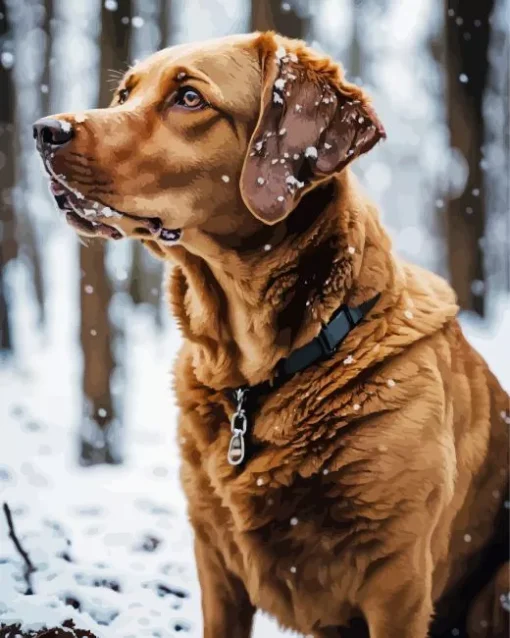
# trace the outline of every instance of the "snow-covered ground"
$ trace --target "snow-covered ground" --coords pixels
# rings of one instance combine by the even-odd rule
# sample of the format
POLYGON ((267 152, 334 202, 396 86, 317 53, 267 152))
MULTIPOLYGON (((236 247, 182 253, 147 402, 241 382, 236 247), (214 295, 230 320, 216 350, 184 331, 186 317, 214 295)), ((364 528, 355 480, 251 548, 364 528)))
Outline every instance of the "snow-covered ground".
MULTIPOLYGON (((83 468, 78 465, 77 429, 81 408, 79 389, 80 364, 77 337, 76 239, 64 225, 47 244, 47 276, 49 281, 48 330, 43 336, 34 329, 34 316, 22 265, 16 266, 10 274, 12 288, 17 290, 14 304, 18 357, 0 364, 0 502, 7 502, 12 510, 16 530, 37 571, 33 575, 34 596, 24 596, 23 564, 8 535, 7 521, 0 511, 0 624, 22 622, 24 629, 35 629, 73 619, 77 627, 89 629, 100 638, 170 637, 185 635, 195 638, 201 635, 200 598, 192 550, 192 534, 186 519, 185 504, 178 480, 179 461, 175 439, 176 411, 170 387, 169 371, 180 341, 171 321, 163 335, 156 330, 152 316, 139 308, 126 323, 126 378, 123 433, 125 462, 121 465, 83 468)), ((274 638, 283 635, 270 620, 258 618, 255 637, 274 638)))
MULTIPOLYGON (((163 335, 155 330, 152 317, 138 309, 126 325, 126 398, 124 427, 125 463, 118 466, 82 468, 77 465, 77 425, 80 412, 76 331, 76 301, 73 291, 74 236, 63 227, 48 247, 48 276, 52 284, 48 307, 52 327, 43 339, 33 329, 31 312, 21 270, 10 275, 17 280, 16 317, 19 357, 0 366, 0 501, 8 502, 13 512, 16 530, 37 569, 32 577, 35 596, 21 595, 26 588, 22 573, 23 564, 9 537, 5 518, 0 515, 0 623, 22 622, 25 629, 56 625, 70 618, 79 626, 105 638, 171 637, 183 634, 198 638, 201 634, 200 599, 192 552, 192 534, 186 519, 185 504, 178 480, 179 460, 175 441, 176 411, 167 374, 179 344, 179 336, 170 322, 163 335)), ((506 389, 510 391, 510 367, 504 345, 510 332, 510 299, 501 299, 493 307, 493 318, 485 323, 467 315, 462 319, 466 332, 477 349, 482 352, 506 389)), ((275 638, 283 635, 272 621, 258 617, 254 637, 275 638)))

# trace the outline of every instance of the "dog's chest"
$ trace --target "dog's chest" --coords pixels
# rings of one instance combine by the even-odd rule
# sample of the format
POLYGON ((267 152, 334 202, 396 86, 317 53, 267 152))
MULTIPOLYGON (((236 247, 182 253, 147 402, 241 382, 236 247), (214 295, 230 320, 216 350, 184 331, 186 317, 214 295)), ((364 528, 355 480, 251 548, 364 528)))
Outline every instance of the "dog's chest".
POLYGON ((218 481, 217 475, 211 476, 207 470, 215 461, 214 456, 203 460, 201 467, 184 467, 184 476, 190 502, 190 511, 196 527, 198 517, 201 525, 207 526, 207 534, 223 556, 225 565, 242 580, 254 605, 274 616, 284 625, 307 634, 317 627, 348 625, 353 612, 349 602, 349 591, 356 589, 359 572, 352 567, 356 560, 347 540, 352 533, 354 523, 341 513, 345 503, 333 481, 322 475, 293 481, 290 485, 278 487, 263 484, 254 477, 250 488, 247 474, 245 485, 227 480, 218 481), (331 606, 331 589, 335 590, 335 607, 331 606))

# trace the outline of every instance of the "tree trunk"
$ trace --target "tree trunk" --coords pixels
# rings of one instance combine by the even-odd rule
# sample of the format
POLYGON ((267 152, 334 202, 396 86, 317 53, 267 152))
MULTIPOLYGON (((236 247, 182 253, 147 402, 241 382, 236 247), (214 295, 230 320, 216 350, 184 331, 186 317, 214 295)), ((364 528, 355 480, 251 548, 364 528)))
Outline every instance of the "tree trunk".
MULTIPOLYGON (((105 268, 105 244, 99 240, 92 240, 89 245, 80 247, 80 263, 82 275, 80 296, 81 300, 81 339, 84 361, 83 371, 84 411, 81 435, 81 454, 80 459, 83 464, 113 463, 120 462, 120 455, 113 445, 116 434, 113 429, 118 423, 115 416, 111 387, 111 380, 115 365, 113 360, 111 339, 112 333, 109 317, 109 310, 111 299, 111 285, 105 268)), ((109 11, 102 2, 101 16, 102 24, 101 43, 99 107, 105 107, 110 103, 111 95, 108 80, 111 69, 126 70, 129 62, 129 38, 131 26, 131 0, 118 0, 117 11, 109 11)))
POLYGON ((171 0, 160 0, 160 38, 159 49, 162 49, 170 45, 171 41, 172 10, 171 4, 172 4, 171 0))
POLYGON ((448 258, 451 282, 458 296, 460 306, 465 309, 474 310, 483 317, 485 308, 485 277, 482 248, 480 242, 484 235, 486 224, 484 174, 480 164, 483 158, 482 147, 484 140, 483 110, 483 99, 488 75, 489 65, 487 54, 490 34, 489 18, 493 9, 494 0, 479 2, 472 0, 446 0, 446 17, 447 105, 451 147, 458 149, 467 162, 469 174, 464 191, 457 198, 449 200, 446 220, 447 230, 448 258))
POLYGON ((42 110, 44 115, 48 114, 50 111, 50 64, 52 48, 51 27, 51 21, 53 17, 53 0, 44 0, 45 13, 43 27, 46 37, 45 61, 41 83, 42 110))
POLYGON ((4 193, 0 200, 0 351, 11 351, 13 346, 12 341, 12 320, 6 290, 5 274, 7 264, 17 256, 18 249, 15 230, 15 221, 11 191, 15 184, 15 155, 12 151, 14 144, 14 121, 15 103, 12 72, 11 67, 14 60, 11 53, 14 47, 12 32, 9 23, 6 4, 4 0, 0 0, 0 41, 2 45, 2 58, 0 63, 0 181, 4 193))
POLYGON ((300 17, 293 7, 291 2, 287 3, 276 0, 252 0, 251 7, 251 28, 255 31, 275 30, 283 35, 294 38, 304 38, 308 30, 309 20, 300 17))
MULTIPOLYGON (((148 304, 154 308, 156 318, 159 324, 161 320, 160 311, 160 292, 163 269, 161 262, 152 257, 139 241, 134 241, 132 247, 132 255, 129 280, 129 292, 134 304, 148 304)), ((153 50, 144 42, 143 50, 145 54, 151 53, 166 46, 170 39, 168 32, 170 28, 169 24, 171 7, 171 0, 160 0, 158 8, 159 12, 159 20, 156 15, 150 18, 158 21, 160 32, 159 42, 153 42, 153 50)), ((133 43, 134 55, 138 58, 137 41, 135 36, 133 43)), ((143 0, 138 0, 140 6, 143 0)))

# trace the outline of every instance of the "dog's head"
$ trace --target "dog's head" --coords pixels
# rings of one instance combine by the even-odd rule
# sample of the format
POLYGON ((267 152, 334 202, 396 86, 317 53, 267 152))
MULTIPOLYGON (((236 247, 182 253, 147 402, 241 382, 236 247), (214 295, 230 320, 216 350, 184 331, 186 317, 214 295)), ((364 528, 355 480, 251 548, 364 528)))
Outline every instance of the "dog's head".
POLYGON ((276 224, 292 212, 304 194, 342 170, 359 155, 369 150, 385 133, 364 92, 344 80, 340 68, 329 59, 310 50, 303 43, 267 33, 230 37, 200 44, 176 46, 157 53, 128 71, 118 88, 109 108, 53 116, 34 123, 34 136, 50 179, 53 195, 69 221, 80 234, 116 238, 127 236, 148 240, 156 251, 179 241, 187 229, 199 228, 218 235, 244 233, 256 224, 276 224))

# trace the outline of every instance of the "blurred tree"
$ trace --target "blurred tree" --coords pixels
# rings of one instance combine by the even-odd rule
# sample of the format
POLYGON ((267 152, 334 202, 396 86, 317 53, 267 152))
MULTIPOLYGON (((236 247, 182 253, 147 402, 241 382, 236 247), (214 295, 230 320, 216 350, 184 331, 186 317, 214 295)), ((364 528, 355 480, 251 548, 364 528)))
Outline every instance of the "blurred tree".
POLYGON ((43 29, 46 37, 45 58, 43 72, 41 80, 42 110, 44 115, 50 112, 49 98, 50 94, 50 64, 52 51, 51 25, 53 17, 53 0, 44 0, 44 18, 43 29))
POLYGON ((11 191, 15 184, 15 155, 12 151, 14 144, 14 111, 15 113, 12 67, 14 59, 12 34, 5 1, 0 0, 0 150, 0 298, 0 351, 12 351, 12 320, 6 292, 6 265, 18 255, 15 227, 15 222, 11 191))
POLYGON ((447 215, 447 237, 450 278, 462 308, 473 310, 483 316, 485 309, 485 275, 481 242, 486 228, 484 173, 481 166, 484 138, 483 99, 489 71, 488 48, 491 30, 489 21, 494 5, 494 0, 446 0, 446 31, 447 104, 451 146, 461 152, 467 163, 469 173, 464 191, 458 197, 449 199, 447 215))
POLYGON ((296 2, 281 2, 281 0, 252 0, 251 5, 251 26, 252 30, 264 31, 265 30, 274 30, 286 36, 296 38, 304 38, 308 30, 309 24, 309 19, 301 17, 296 2))
POLYGON ((160 18, 159 22, 160 32, 160 36, 159 49, 165 48, 171 44, 172 13, 172 0, 160 0, 160 18))
MULTIPOLYGON (((22 215, 18 216, 19 234, 22 239, 20 249, 30 265, 30 269, 38 312, 38 319, 41 325, 45 323, 45 284, 42 269, 42 256, 40 235, 38 240, 38 230, 37 225, 29 214, 30 207, 26 200, 26 194, 30 192, 29 176, 30 166, 25 160, 20 168, 21 198, 23 208, 22 215)), ((44 64, 41 80, 40 91, 37 96, 36 105, 36 119, 49 114, 49 97, 50 93, 49 78, 49 69, 51 53, 51 33, 50 24, 53 14, 53 0, 45 0, 32 8, 34 16, 42 16, 42 21, 37 17, 33 26, 37 28, 42 28, 45 37, 44 64), (43 11, 34 10, 42 7, 43 11)), ((37 174, 42 185, 46 189, 47 180, 45 174, 41 171, 37 174)), ((20 25, 23 29, 26 25, 20 25)), ((19 153, 24 152, 20 148, 19 153)))
MULTIPOLYGON (((119 452, 112 444, 114 437, 113 429, 118 422, 115 417, 111 386, 114 363, 112 351, 109 311, 112 293, 105 265, 105 243, 96 240, 80 247, 81 285, 81 341, 84 359, 83 372, 83 388, 85 405, 83 426, 81 430, 81 442, 80 461, 84 464, 113 463, 120 462, 119 452)), ((130 0, 117 0, 116 11, 111 11, 102 2, 101 17, 102 26, 100 43, 101 55, 99 106, 104 107, 110 103, 111 95, 108 81, 112 69, 124 71, 128 63, 132 12, 130 0)))
MULTIPOLYGON (((156 320, 161 325, 161 284, 163 273, 162 263, 154 258, 143 246, 140 242, 136 241, 132 247, 132 256, 129 283, 129 292, 135 304, 148 304, 154 308, 156 320)), ((160 34, 159 41, 149 41, 144 37, 143 42, 143 49, 145 53, 150 53, 158 49, 163 48, 170 42, 171 18, 171 0, 160 0, 155 7, 157 13, 153 15, 146 13, 144 25, 150 20, 157 20, 160 34)), ((143 9, 148 9, 148 4, 139 0, 134 0, 135 11, 143 14, 143 9)), ((139 54, 136 46, 138 39, 144 35, 137 32, 131 42, 135 57, 139 54)))

